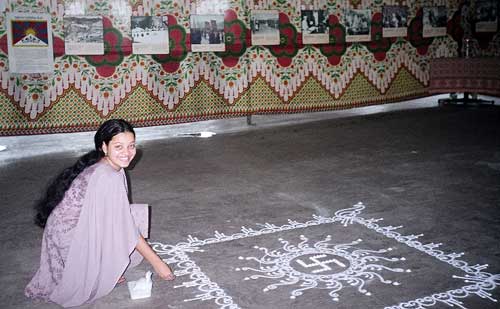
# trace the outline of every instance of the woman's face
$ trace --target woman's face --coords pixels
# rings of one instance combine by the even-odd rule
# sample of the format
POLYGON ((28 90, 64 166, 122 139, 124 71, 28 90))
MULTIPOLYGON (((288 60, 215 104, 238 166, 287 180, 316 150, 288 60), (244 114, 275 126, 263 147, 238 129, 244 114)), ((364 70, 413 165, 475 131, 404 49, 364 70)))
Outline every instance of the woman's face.
POLYGON ((107 145, 103 141, 102 149, 106 155, 106 160, 114 169, 118 170, 121 168, 126 168, 130 163, 134 157, 136 153, 135 141, 135 137, 133 133, 129 132, 123 132, 115 135, 107 145))

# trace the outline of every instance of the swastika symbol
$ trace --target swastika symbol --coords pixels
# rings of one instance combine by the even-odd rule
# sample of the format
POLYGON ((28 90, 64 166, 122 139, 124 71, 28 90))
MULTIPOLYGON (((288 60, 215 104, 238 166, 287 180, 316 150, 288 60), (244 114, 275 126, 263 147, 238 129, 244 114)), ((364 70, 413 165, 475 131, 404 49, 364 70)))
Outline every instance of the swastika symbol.
POLYGON ((309 263, 306 263, 300 259, 296 260, 298 264, 305 268, 310 268, 314 267, 318 268, 311 271, 313 273, 319 273, 332 270, 333 269, 327 265, 333 263, 334 263, 340 267, 344 267, 343 268, 347 267, 345 264, 334 258, 326 260, 320 260, 323 259, 328 256, 324 254, 320 254, 320 255, 311 256, 310 255, 309 260, 313 262, 309 263))

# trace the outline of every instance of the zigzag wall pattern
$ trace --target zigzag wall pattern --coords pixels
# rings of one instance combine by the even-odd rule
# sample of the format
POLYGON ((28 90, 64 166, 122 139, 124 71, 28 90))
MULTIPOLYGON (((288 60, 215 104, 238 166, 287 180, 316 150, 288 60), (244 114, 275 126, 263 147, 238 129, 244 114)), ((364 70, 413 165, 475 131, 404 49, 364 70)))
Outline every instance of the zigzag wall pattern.
MULTIPOLYGON (((0 24, 0 48, 5 43, 5 12, 10 11, 49 11, 53 18, 55 66, 53 75, 35 74, 14 75, 9 73, 6 47, 0 49, 0 135, 30 134, 73 131, 94 129, 102 120, 112 117, 124 117, 139 126, 195 121, 260 113, 299 112, 345 108, 369 104, 380 104, 405 98, 425 95, 429 76, 429 58, 456 56, 457 44, 450 36, 435 38, 425 46, 416 46, 411 37, 395 39, 385 49, 382 54, 372 51, 368 44, 339 42, 345 45, 345 51, 339 55, 326 53, 320 45, 303 45, 297 41, 284 46, 293 52, 285 57, 273 48, 249 45, 249 12, 253 9, 276 9, 280 11, 280 22, 289 25, 300 35, 300 10, 302 1, 226 1, 225 19, 226 27, 230 24, 237 40, 223 53, 202 52, 194 53, 189 51, 189 13, 196 13, 197 1, 145 0, 141 1, 111 0, 76 0, 85 6, 87 14, 104 15, 105 34, 117 36, 122 45, 116 45, 100 58, 64 55, 63 48, 62 20, 65 13, 64 2, 53 0, 28 1, 20 2, 7 0, 0 24), (123 8, 124 2, 129 4, 130 15, 169 15, 172 55, 161 59, 152 55, 136 55, 126 51, 131 42, 126 23, 127 16, 113 15, 113 6, 123 8), (123 58, 116 66, 99 65, 98 61, 114 53, 123 58), (358 97, 355 93, 370 93, 370 97, 358 97)), ((308 7, 328 10, 331 24, 341 30, 341 10, 358 1, 308 1, 308 7)), ((359 4, 372 9, 374 24, 380 16, 382 0, 359 4)), ((420 8, 429 1, 421 1, 420 6, 410 7, 411 18, 418 21, 420 8)), ((449 19, 459 6, 453 1, 442 1, 449 9, 449 19)))

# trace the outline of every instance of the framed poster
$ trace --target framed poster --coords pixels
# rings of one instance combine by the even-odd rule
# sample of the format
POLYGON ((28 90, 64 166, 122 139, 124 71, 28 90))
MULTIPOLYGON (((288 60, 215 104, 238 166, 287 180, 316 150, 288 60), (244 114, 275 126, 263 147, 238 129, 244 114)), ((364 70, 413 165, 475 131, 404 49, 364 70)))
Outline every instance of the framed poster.
POLYGON ((131 16, 131 25, 132 49, 134 54, 169 54, 169 49, 168 16, 131 16))
POLYGON ((423 37, 433 37, 442 36, 446 35, 447 17, 447 12, 445 6, 435 6, 431 7, 423 7, 423 37))
POLYGON ((54 69, 54 63, 53 46, 51 28, 51 15, 42 13, 14 13, 6 13, 7 29, 7 41, 8 49, 9 71, 12 73, 52 73, 54 69))
POLYGON ((251 32, 252 34, 251 39, 252 45, 280 45, 279 18, 279 12, 276 10, 251 10, 251 32))
POLYGON ((209 14, 207 15, 191 15, 190 19, 191 23, 191 49, 193 52, 212 51, 225 51, 224 19, 224 15, 220 14, 214 15, 209 14))
POLYGON ((383 17, 383 37, 403 37, 407 35, 408 8, 405 6, 384 6, 382 11, 383 17))
POLYGON ((346 28, 347 35, 346 36, 346 42, 354 42, 371 41, 371 10, 367 9, 346 9, 344 12, 344 24, 346 28))
POLYGON ((103 27, 102 16, 87 16, 83 15, 81 16, 65 16, 63 20, 64 22, 65 49, 65 53, 69 55, 104 55, 103 27))
POLYGON ((475 21, 476 19, 475 28, 476 32, 496 32, 498 28, 498 10, 499 4, 497 0, 477 0, 475 4, 475 21))
POLYGON ((325 10, 301 10, 301 19, 302 39, 304 44, 329 44, 329 36, 328 17, 325 10))

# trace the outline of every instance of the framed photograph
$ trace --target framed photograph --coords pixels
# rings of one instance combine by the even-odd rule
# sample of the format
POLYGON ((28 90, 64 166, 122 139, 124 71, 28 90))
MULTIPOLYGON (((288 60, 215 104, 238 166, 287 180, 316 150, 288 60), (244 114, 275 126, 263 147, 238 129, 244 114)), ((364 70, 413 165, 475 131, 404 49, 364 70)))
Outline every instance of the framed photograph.
POLYGON ((37 13, 20 13, 14 12, 6 14, 7 36, 7 42, 9 66, 9 72, 14 73, 52 73, 54 69, 54 63, 53 46, 51 28, 51 17, 49 14, 37 13))
POLYGON ((498 28, 498 11, 499 5, 498 0, 477 0, 475 4, 475 20, 476 18, 475 28, 476 32, 496 32, 498 28))
POLYGON ((446 6, 435 6, 431 7, 423 7, 423 37, 429 37, 446 36, 447 16, 446 6))
POLYGON ((383 15, 383 37, 403 37, 407 35, 408 8, 405 6, 384 6, 382 11, 383 15))
POLYGON ((191 15, 191 49, 193 52, 214 51, 225 51, 224 19, 224 15, 220 14, 214 15, 209 14, 207 15, 191 15))
POLYGON ((280 45, 279 18, 279 12, 276 10, 251 10, 251 32, 252 34, 251 39, 252 45, 280 45))
POLYGON ((131 24, 132 48, 134 54, 169 54, 169 49, 168 16, 131 16, 131 24))
POLYGON ((328 17, 325 10, 301 10, 301 19, 302 39, 304 44, 329 44, 329 36, 328 17))
POLYGON ((104 55, 103 29, 102 16, 65 16, 63 20, 64 22, 65 49, 65 53, 69 55, 104 55))
POLYGON ((346 9, 344 13, 344 22, 346 29, 347 34, 346 39, 347 42, 354 42, 371 41, 371 10, 367 9, 346 9))

